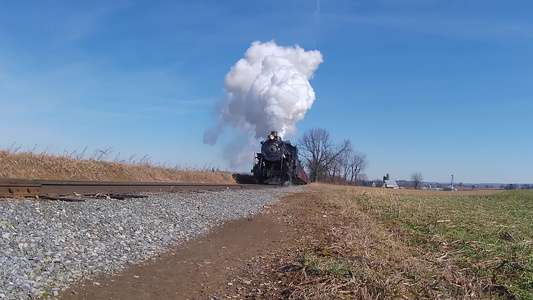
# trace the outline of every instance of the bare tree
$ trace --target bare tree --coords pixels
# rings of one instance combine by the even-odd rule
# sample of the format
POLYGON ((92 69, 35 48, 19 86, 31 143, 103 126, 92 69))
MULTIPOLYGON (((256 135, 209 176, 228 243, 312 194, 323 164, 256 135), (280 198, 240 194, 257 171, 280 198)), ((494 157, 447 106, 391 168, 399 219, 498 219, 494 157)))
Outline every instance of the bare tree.
POLYGON ((343 143, 337 146, 333 153, 339 153, 331 162, 327 167, 329 177, 329 181, 333 183, 343 184, 347 184, 347 177, 350 157, 353 152, 352 146, 350 140, 345 140, 343 143), (344 147, 344 150, 340 149, 344 147))
POLYGON ((343 162, 342 163, 341 156, 339 156, 330 163, 326 168, 328 177, 326 181, 333 183, 337 182, 342 171, 341 170, 343 162))
POLYGON ((351 150, 352 145, 350 140, 347 139, 342 141, 339 145, 334 146, 333 148, 328 151, 324 165, 324 170, 332 170, 331 182, 335 182, 341 175, 341 166, 343 163, 340 158, 343 153, 351 150))
POLYGON ((344 150, 334 161, 333 165, 337 167, 337 179, 338 183, 355 185, 358 178, 359 173, 365 169, 367 163, 365 154, 362 154, 354 150, 351 146, 344 150))
POLYGON ((352 152, 349 157, 348 164, 348 171, 350 175, 350 185, 354 185, 354 180, 357 179, 359 174, 365 169, 367 164, 367 160, 366 155, 361 153, 356 152, 352 152))
POLYGON ((342 172, 342 184, 346 184, 348 183, 349 169, 349 161, 351 156, 354 150, 350 148, 345 151, 340 155, 339 156, 338 160, 339 162, 339 166, 342 172))
POLYGON ((299 140, 299 148, 301 156, 305 158, 309 173, 309 178, 311 182, 315 182, 318 178, 327 176, 328 167, 331 167, 333 161, 345 151, 351 147, 351 142, 348 140, 344 140, 339 146, 334 147, 327 130, 320 128, 307 130, 299 140))
POLYGON ((418 189, 421 185, 423 179, 423 175, 419 172, 415 173, 414 172, 411 176, 411 180, 413 183, 415 189, 418 189))

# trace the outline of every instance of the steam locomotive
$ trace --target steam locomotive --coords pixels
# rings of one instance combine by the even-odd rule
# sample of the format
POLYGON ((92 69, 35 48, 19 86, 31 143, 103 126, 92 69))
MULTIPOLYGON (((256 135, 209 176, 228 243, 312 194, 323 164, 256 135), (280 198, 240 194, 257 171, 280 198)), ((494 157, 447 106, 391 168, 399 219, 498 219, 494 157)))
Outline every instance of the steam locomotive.
POLYGON ((298 158, 298 151, 297 147, 292 145, 289 141, 283 141, 276 131, 272 131, 266 140, 261 142, 261 152, 255 154, 255 163, 252 170, 254 181, 260 184, 275 184, 279 185, 302 184, 307 184, 308 178, 298 158))

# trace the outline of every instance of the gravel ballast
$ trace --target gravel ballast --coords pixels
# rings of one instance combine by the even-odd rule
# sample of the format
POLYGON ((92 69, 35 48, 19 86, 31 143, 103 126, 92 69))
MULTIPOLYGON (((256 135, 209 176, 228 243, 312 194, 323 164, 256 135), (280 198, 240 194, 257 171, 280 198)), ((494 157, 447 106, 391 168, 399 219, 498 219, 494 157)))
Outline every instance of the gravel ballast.
POLYGON ((0 299, 26 299, 47 296, 56 296, 61 291, 82 279, 89 279, 101 273, 115 274, 131 264, 139 263, 169 250, 169 247, 179 244, 189 239, 206 233, 213 227, 225 221, 242 218, 258 213, 264 206, 276 203, 282 194, 302 191, 300 187, 287 187, 276 189, 248 190, 231 190, 216 192, 173 194, 150 194, 148 198, 121 200, 87 198, 85 202, 75 202, 5 199, 0 199, 0 299))

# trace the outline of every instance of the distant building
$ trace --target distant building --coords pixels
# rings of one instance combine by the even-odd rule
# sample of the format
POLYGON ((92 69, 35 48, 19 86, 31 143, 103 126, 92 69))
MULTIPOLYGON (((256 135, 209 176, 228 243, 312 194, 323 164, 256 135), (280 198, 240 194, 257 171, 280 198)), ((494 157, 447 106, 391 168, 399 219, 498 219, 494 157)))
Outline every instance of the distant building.
POLYGON ((376 185, 377 184, 373 181, 372 181, 365 180, 361 181, 361 186, 371 187, 375 187, 376 185))
POLYGON ((438 187, 436 184, 432 186, 431 184, 428 184, 428 186, 422 186, 422 190, 433 190, 442 191, 443 189, 442 187, 438 187))
POLYGON ((396 181, 394 180, 384 180, 384 184, 383 187, 386 188, 399 189, 399 187, 396 181))
POLYGON ((388 188, 399 189, 398 183, 394 180, 390 180, 390 176, 387 172, 386 176, 383 176, 383 186, 384 188, 388 188))

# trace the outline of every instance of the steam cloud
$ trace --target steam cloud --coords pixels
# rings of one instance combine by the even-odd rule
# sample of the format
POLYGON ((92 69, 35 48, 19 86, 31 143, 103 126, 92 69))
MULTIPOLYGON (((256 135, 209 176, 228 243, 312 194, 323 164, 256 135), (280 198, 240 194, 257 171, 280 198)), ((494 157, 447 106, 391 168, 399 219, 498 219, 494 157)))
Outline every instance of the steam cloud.
POLYGON ((306 51, 299 46, 291 47, 284 47, 276 45, 273 41, 262 43, 256 40, 246 52, 244 57, 237 62, 226 76, 225 81, 227 96, 218 104, 216 109, 219 114, 219 123, 204 133, 203 141, 207 144, 215 144, 219 136, 228 125, 242 132, 255 132, 255 139, 267 136, 271 130, 277 130, 280 136, 295 134, 296 130, 295 124, 304 118, 305 114, 311 107, 315 99, 315 93, 309 82, 318 66, 323 60, 322 55, 318 50, 306 51))

